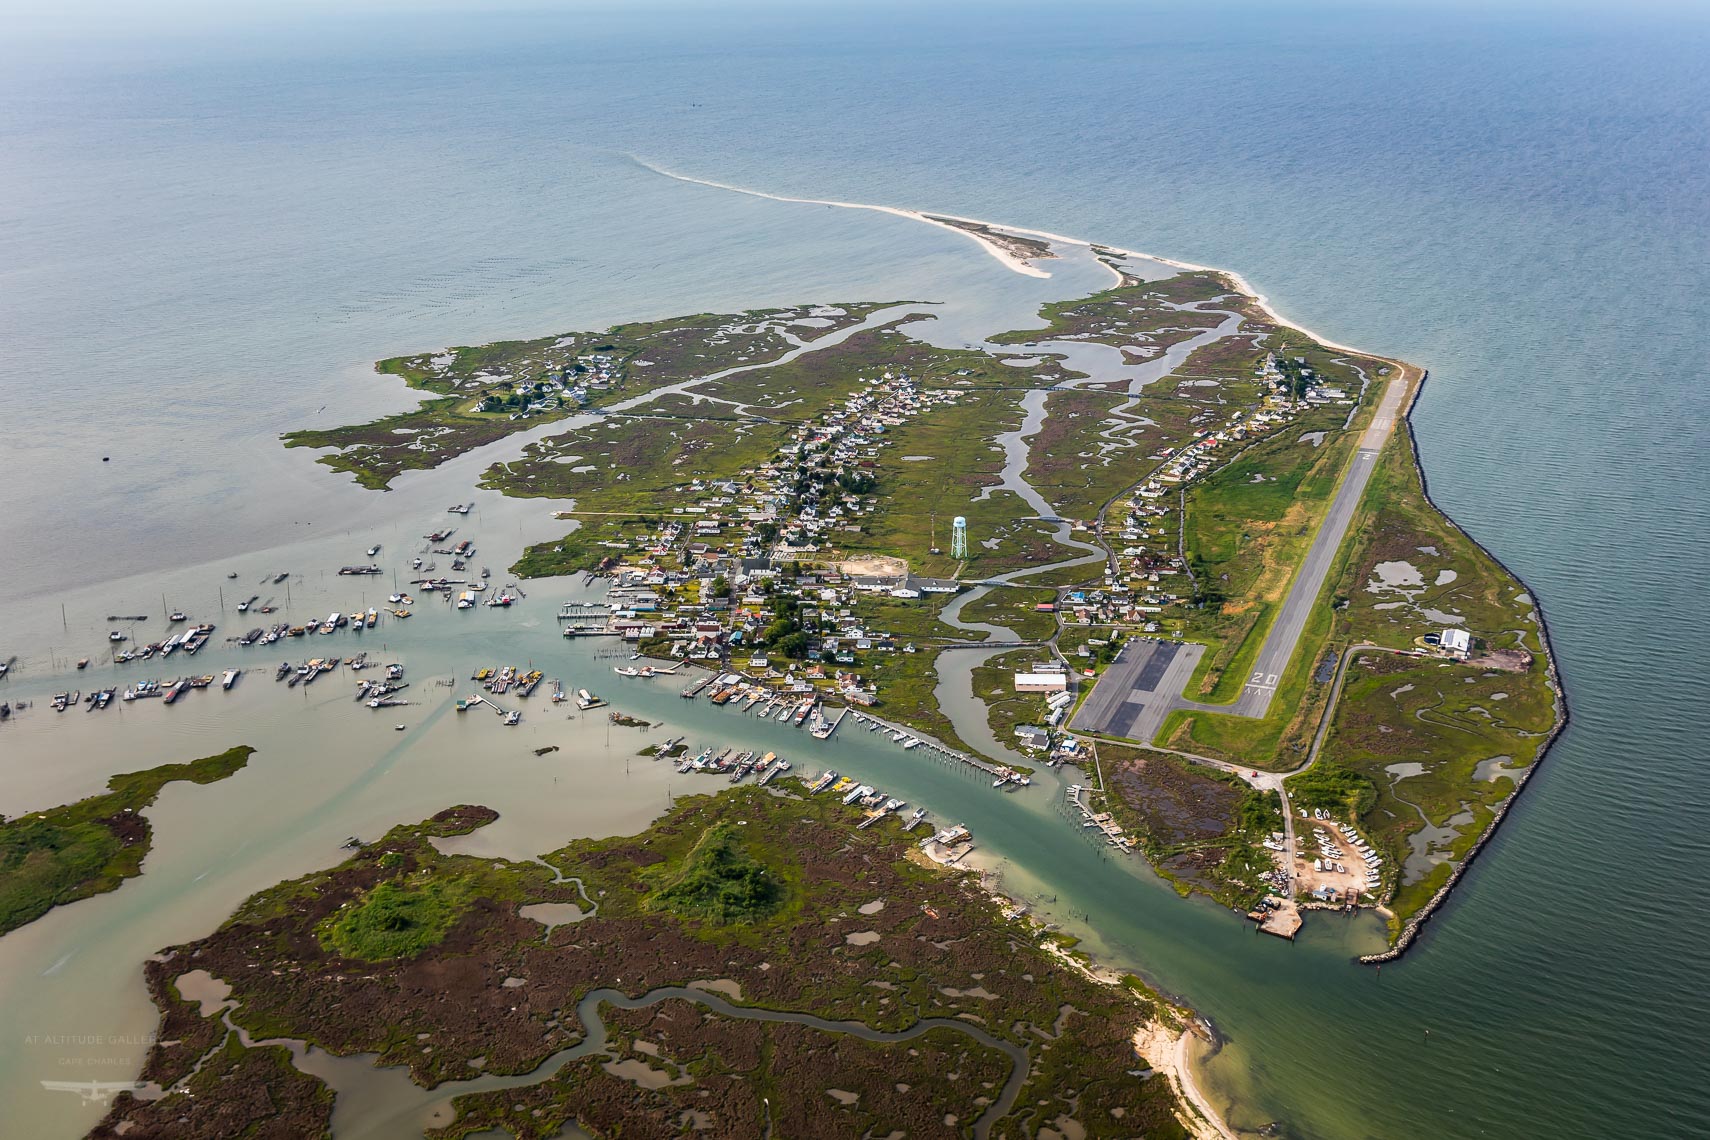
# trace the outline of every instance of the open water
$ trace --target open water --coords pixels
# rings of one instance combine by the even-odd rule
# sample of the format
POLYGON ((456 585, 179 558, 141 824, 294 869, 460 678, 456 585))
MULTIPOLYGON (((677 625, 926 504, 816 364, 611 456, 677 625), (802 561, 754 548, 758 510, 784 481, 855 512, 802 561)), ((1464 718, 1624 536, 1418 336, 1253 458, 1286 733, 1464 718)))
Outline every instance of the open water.
MULTIPOLYGON (((1707 303, 1710 284, 1710 20, 1693 7, 1360 6, 857 6, 577 7, 564 12, 246 15, 210 28, 172 11, 56 32, 23 28, 0 48, 0 471, 8 525, 0 553, 0 655, 22 658, 2 697, 53 692, 67 657, 96 650, 106 614, 217 606, 214 593, 286 568, 306 575, 302 607, 348 608, 348 584, 317 577, 379 540, 394 559, 471 486, 480 462, 406 479, 390 496, 362 493, 275 442, 278 432, 408 406, 368 365, 395 352, 687 312, 838 299, 953 300, 958 320, 999 324, 1070 286, 1009 275, 965 239, 890 217, 741 197, 659 178, 628 158, 783 194, 944 210, 1238 269, 1286 313, 1329 337, 1420 362, 1433 372, 1415 418, 1433 495, 1536 590, 1551 624, 1575 719, 1489 850, 1412 954, 1378 974, 1347 963, 1374 935, 1364 922, 1312 921, 1296 946, 1265 939, 1090 848, 1052 812, 1048 787, 1012 798, 875 741, 841 733, 816 757, 800 734, 684 709, 667 688, 625 702, 701 739, 780 747, 861 773, 973 829, 1013 885, 1209 1015, 1231 1041, 1205 1074, 1237 1125, 1326 1139, 1705 1135, 1707 762, 1707 303)), ((517 732, 421 706, 403 734, 337 692, 285 693, 253 674, 233 694, 200 694, 181 708, 33 716, 0 729, 0 810, 12 813, 93 791, 107 773, 251 742, 263 748, 244 774, 209 788, 167 790, 145 876, 0 940, 0 1090, 10 1135, 77 1136, 99 1111, 39 1081, 128 1078, 154 1021, 135 966, 152 949, 202 933, 252 890, 336 858, 337 842, 466 799, 506 812, 488 842, 517 855, 578 831, 634 829, 681 787, 588 724, 531 716, 517 732)), ((420 684, 519 656, 608 689, 606 664, 556 642, 550 608, 563 588, 544 582, 507 615, 423 612, 396 644, 420 684)), ((490 561, 551 529, 543 506, 484 498, 469 524, 490 561)), ((347 1133, 398 1136, 396 1121, 347 1133)))

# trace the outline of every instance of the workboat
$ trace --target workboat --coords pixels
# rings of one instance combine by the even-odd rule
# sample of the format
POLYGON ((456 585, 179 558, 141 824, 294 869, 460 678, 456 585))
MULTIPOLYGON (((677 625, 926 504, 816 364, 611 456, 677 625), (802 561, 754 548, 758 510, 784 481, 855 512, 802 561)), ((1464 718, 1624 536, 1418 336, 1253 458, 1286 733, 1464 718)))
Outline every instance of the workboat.
POLYGON ((504 724, 508 726, 513 726, 521 722, 521 712, 513 710, 506 715, 504 719, 504 724))
POLYGON ((221 684, 223 689, 230 690, 233 686, 240 675, 239 669, 228 669, 224 671, 221 684))
POLYGON ((118 631, 112 631, 109 635, 110 642, 118 643, 127 640, 126 635, 118 631))
POLYGON ((183 622, 188 620, 187 615, 181 611, 174 611, 169 616, 169 621, 175 623, 183 622))

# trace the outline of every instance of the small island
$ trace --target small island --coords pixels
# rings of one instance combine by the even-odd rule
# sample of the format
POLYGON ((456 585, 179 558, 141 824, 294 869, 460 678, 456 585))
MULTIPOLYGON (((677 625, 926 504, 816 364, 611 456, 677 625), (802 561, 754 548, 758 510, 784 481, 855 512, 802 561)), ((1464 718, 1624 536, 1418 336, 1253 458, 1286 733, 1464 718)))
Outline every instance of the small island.
POLYGON ((163 786, 178 781, 209 785, 244 768, 255 749, 239 745, 224 752, 187 763, 162 765, 148 770, 114 776, 108 783, 109 792, 69 804, 0 821, 0 936, 36 920, 52 908, 120 888, 124 880, 138 876, 152 844, 152 827, 143 812, 156 801, 163 786))

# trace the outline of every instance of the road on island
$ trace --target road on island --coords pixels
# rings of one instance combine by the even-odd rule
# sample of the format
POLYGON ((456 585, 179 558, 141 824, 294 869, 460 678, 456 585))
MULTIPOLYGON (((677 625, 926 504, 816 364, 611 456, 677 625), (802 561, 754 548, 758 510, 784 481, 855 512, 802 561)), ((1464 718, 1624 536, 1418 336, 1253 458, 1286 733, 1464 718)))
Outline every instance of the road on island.
POLYGON ((1383 448, 1398 421, 1413 380, 1404 368, 1394 381, 1388 384, 1308 553, 1261 648, 1240 697, 1230 706, 1209 706, 1184 703, 1182 707, 1205 708, 1232 715, 1260 718, 1266 715, 1279 680, 1294 655, 1312 609, 1317 600, 1383 448))
MULTIPOLYGON (((1081 731, 1139 740, 1149 747, 1168 714, 1179 709, 1255 718, 1266 716, 1280 680, 1294 654, 1382 450, 1399 421, 1417 377, 1407 366, 1395 365, 1400 372, 1387 386, 1306 556, 1263 643, 1241 693, 1232 704, 1220 705, 1187 700, 1181 693, 1203 652, 1202 645, 1131 639, 1081 707, 1072 723, 1081 731)), ((1256 789, 1276 791, 1281 799, 1284 836, 1281 864, 1291 886, 1282 896, 1290 898, 1297 847, 1291 810, 1283 782, 1288 773, 1262 771, 1214 758, 1182 753, 1194 760, 1237 775, 1256 789)), ((1327 710, 1323 721, 1305 768, 1316 758, 1330 716, 1327 710)))

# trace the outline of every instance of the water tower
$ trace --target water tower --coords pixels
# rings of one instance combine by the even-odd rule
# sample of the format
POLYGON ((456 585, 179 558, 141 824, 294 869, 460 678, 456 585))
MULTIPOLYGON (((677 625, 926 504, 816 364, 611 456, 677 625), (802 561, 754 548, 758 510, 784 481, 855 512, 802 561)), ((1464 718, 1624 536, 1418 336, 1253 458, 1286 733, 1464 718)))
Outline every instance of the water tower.
POLYGON ((968 556, 967 535, 967 520, 962 516, 956 516, 953 521, 953 529, 950 552, 952 557, 959 560, 966 560, 968 556))

